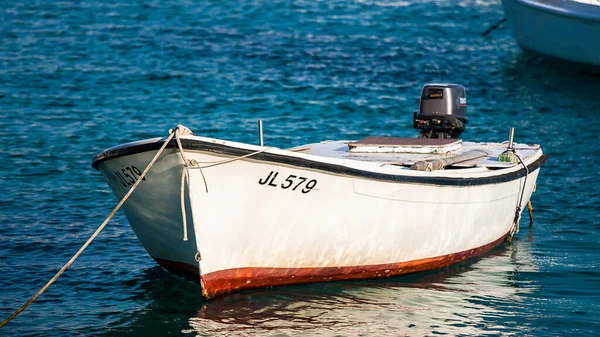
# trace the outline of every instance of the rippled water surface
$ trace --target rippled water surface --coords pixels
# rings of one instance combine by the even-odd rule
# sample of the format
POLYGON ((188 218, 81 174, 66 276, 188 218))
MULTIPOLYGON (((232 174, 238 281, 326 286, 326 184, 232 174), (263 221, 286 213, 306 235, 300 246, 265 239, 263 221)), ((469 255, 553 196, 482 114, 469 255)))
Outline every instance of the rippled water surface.
POLYGON ((467 87, 470 123, 463 139, 504 141, 510 125, 516 127, 516 141, 541 143, 550 160, 541 172, 533 199, 536 223, 528 228, 525 219, 514 241, 475 261, 428 273, 377 281, 341 282, 248 291, 210 302, 202 301, 198 286, 166 273, 148 256, 120 213, 65 274, 22 314, 0 330, 2 336, 161 336, 165 335, 206 336, 380 336, 449 334, 454 335, 600 335, 600 227, 599 158, 600 78, 555 61, 521 52, 504 25, 484 38, 480 33, 504 16, 499 1, 211 1, 82 1, 72 2, 4 0, 0 9, 0 314, 2 320, 38 290, 72 256, 117 203, 100 174, 90 167, 92 157, 107 147, 142 138, 166 135, 168 129, 181 122, 199 134, 245 142, 256 142, 255 120, 265 119, 265 143, 283 148, 326 139, 354 139, 369 135, 414 136, 411 121, 422 85, 428 82, 456 82, 467 87))

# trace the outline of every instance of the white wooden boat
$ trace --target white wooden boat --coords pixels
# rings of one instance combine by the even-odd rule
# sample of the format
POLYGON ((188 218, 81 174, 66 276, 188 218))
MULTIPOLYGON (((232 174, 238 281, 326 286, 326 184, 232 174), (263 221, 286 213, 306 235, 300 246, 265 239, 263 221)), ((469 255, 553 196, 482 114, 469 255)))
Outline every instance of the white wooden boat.
POLYGON ((597 67, 600 66, 600 0, 502 0, 503 6, 508 23, 518 44, 522 49, 561 59, 597 67))
MULTIPOLYGON (((517 144, 512 146, 517 162, 498 162, 498 157, 507 150, 507 143, 472 143, 453 138, 413 138, 373 137, 358 141, 328 141, 287 149, 281 149, 192 135, 184 133, 173 139, 123 207, 127 220, 149 254, 167 270, 193 279, 201 284, 203 296, 210 298, 239 290, 259 287, 338 280, 388 277, 442 267, 487 252, 513 235, 518 228, 519 218, 534 189, 540 166, 547 160, 539 145, 517 144), (182 186, 182 177, 186 169, 189 175, 182 186), (436 169, 436 165, 443 161, 445 169, 436 169), (188 238, 184 241, 184 229, 188 238)), ((153 138, 109 148, 95 157, 92 166, 100 170, 118 199, 124 196, 163 144, 166 138, 153 138)), ((423 108, 427 102, 426 92, 432 88, 425 86, 420 115, 415 117, 415 125, 428 124, 423 108)), ((466 116, 457 111, 443 115, 456 122, 456 116, 466 122, 466 116)), ((451 85, 439 85, 447 100, 452 99, 451 85)), ((466 98, 461 97, 456 106, 466 107, 466 98)), ((446 130, 435 133, 438 137, 447 136, 446 130)), ((421 127, 422 134, 432 130, 421 127)))

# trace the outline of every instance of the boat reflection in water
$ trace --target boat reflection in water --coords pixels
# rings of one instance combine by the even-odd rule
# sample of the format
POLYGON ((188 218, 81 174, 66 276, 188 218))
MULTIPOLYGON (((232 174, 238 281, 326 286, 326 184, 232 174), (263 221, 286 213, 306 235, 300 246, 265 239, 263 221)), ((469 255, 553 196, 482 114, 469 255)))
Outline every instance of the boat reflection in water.
POLYGON ((418 335, 438 333, 469 335, 527 333, 528 311, 522 307, 526 295, 539 289, 524 274, 538 272, 529 250, 531 245, 523 240, 504 245, 474 263, 464 263, 431 272, 384 280, 339 282, 277 288, 276 291, 267 289, 249 291, 206 303, 189 321, 192 331, 183 331, 204 336, 219 335, 263 336, 268 335, 378 335, 418 335))

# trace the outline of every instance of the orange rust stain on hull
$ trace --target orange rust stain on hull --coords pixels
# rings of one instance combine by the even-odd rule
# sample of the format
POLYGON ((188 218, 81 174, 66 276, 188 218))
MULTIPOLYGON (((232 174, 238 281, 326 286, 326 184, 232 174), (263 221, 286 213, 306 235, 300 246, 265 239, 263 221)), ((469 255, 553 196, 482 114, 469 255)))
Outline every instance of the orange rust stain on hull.
POLYGON ((193 276, 193 280, 202 284, 202 294, 207 299, 228 295, 233 292, 255 288, 345 280, 385 278, 441 268, 482 254, 489 251, 497 246, 505 240, 506 235, 499 239, 486 245, 472 249, 452 254, 436 257, 396 263, 372 265, 310 268, 270 268, 252 267, 231 269, 213 272, 200 276, 197 268, 191 265, 154 258, 158 263, 170 272, 181 275, 193 276))

